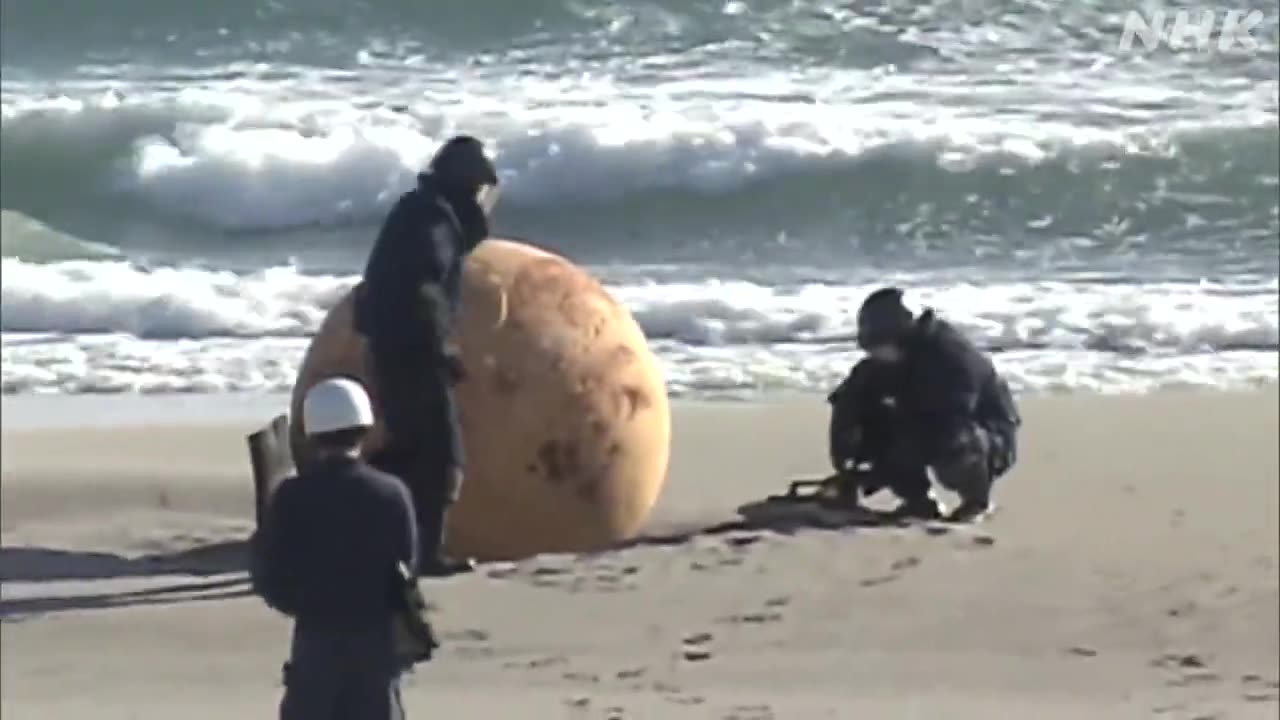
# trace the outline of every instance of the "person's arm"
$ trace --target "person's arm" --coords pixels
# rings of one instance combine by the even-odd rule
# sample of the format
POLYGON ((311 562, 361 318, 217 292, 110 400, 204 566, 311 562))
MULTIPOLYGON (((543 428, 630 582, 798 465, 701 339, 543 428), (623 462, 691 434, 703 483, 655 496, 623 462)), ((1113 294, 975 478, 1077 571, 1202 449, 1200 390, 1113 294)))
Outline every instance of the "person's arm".
POLYGON ((839 473, 845 471, 849 463, 856 461, 861 449, 862 433, 859 424, 862 400, 866 392, 865 388, 871 371, 871 360, 864 358, 854 365, 843 381, 826 398, 831 406, 831 416, 829 422, 829 459, 834 470, 839 473))
POLYGON ((444 307, 444 316, 450 324, 455 320, 460 306, 462 265, 462 241, 452 223, 443 218, 429 229, 429 242, 432 249, 434 272, 430 280, 436 283, 443 295, 444 307))
POLYGON ((296 476, 283 480, 269 502, 262 523, 250 540, 250 575, 253 589, 270 607, 284 614, 294 616, 297 610, 295 593, 292 592, 293 585, 292 570, 296 565, 289 553, 292 543, 292 529, 291 520, 295 515, 292 509, 296 476))

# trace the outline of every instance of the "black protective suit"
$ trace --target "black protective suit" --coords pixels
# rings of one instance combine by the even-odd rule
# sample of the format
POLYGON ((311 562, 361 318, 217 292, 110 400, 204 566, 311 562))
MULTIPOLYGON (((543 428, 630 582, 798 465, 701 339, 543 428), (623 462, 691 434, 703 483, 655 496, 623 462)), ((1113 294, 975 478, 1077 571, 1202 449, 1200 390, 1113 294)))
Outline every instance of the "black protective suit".
POLYGON ((829 398, 832 405, 831 457, 838 471, 851 462, 870 462, 874 470, 864 482, 863 491, 869 493, 886 486, 907 502, 918 502, 929 495, 928 468, 932 468, 939 483, 965 497, 986 497, 993 481, 1008 471, 1016 460, 1017 431, 1022 422, 1012 394, 988 357, 956 328, 927 310, 915 323, 903 344, 901 362, 890 363, 869 358, 860 361, 829 398))
POLYGON ((472 195, 445 193, 431 174, 422 173, 415 188, 402 196, 388 215, 371 252, 357 296, 356 329, 369 340, 374 385, 390 440, 385 450, 370 458, 371 464, 404 479, 414 498, 424 556, 438 556, 442 544, 446 512, 460 491, 450 480, 465 463, 453 385, 462 377, 459 359, 447 348, 450 329, 458 311, 463 260, 488 233, 487 219, 472 195))
POLYGON ((399 720, 403 717, 399 689, 401 663, 395 651, 392 622, 399 605, 397 563, 417 568, 416 525, 411 501, 404 483, 351 457, 326 457, 311 463, 303 473, 283 481, 274 492, 261 526, 253 540, 251 574, 254 588, 269 606, 295 619, 290 657, 284 668, 285 692, 280 708, 280 720, 315 720, 323 718, 359 720, 399 720))

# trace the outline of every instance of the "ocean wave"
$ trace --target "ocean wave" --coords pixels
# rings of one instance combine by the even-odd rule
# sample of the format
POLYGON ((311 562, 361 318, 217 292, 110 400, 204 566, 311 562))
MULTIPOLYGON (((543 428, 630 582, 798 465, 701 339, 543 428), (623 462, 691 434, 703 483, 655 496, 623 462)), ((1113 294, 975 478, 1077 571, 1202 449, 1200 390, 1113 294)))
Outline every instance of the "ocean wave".
MULTIPOLYGON (((191 268, 145 268, 123 261, 77 261, 37 263, 5 258, 0 324, 4 332, 76 334, 125 334, 144 339, 264 338, 305 337, 314 332, 329 309, 356 280, 354 276, 307 275, 290 266, 247 273, 191 268)), ((1272 278, 1248 282, 1150 282, 1137 285, 1103 280, 926 284, 904 282, 921 304, 939 307, 991 349, 1085 349, 1135 353, 1162 351, 1192 352, 1277 348, 1277 281, 1272 278)), ((630 308, 650 338, 697 346, 797 343, 824 344, 847 342, 854 336, 856 308, 872 285, 803 284, 766 286, 749 282, 710 279, 696 282, 633 282, 611 285, 612 292, 630 308)))
MULTIPOLYGON (((308 340, 327 312, 356 279, 351 276, 314 276, 286 266, 248 273, 191 268, 146 268, 115 260, 32 263, 6 257, 1 312, 4 392, 199 392, 288 389, 308 340)), ((1174 282, 1134 284, 1098 277, 1054 282, 937 283, 902 278, 917 304, 936 307, 995 354, 1020 387, 1033 390, 1081 389, 1126 391, 1179 384, 1229 386, 1275 380, 1278 337, 1277 282, 1274 277, 1228 283, 1174 282)), ((769 389, 814 390, 836 382, 857 354, 853 341, 856 307, 872 286, 813 283, 768 286, 742 281, 646 281, 633 277, 607 282, 615 296, 631 309, 663 362, 675 394, 731 394, 769 389)))
MULTIPOLYGON (((171 342, 139 339, 131 335, 109 334, 86 336, 5 334, 0 341, 0 389, 5 394, 49 394, 289 392, 308 343, 303 338, 211 339, 171 342)), ((1088 350, 1059 351, 1019 350, 995 354, 995 362, 1017 392, 1076 392, 1139 393, 1168 388, 1191 387, 1225 390, 1275 383, 1278 379, 1275 349, 1135 356, 1088 350)), ((798 344, 697 347, 659 340, 651 344, 662 365, 669 393, 675 397, 748 398, 771 392, 826 392, 836 385, 861 354, 849 344, 815 345, 798 344)))
POLYGON ((1163 112, 1162 119, 1110 117, 1065 119, 1024 104, 1020 110, 938 104, 937 99, 900 97, 906 79, 877 80, 878 92, 847 99, 745 95, 741 81, 703 82, 695 98, 595 96, 583 87, 548 103, 526 87, 523 97, 443 96, 426 105, 365 107, 349 98, 286 101, 254 92, 183 91, 159 97, 106 96, 40 105, 31 99, 6 100, 0 159, 6 207, 61 227, 128 228, 145 219, 173 223, 173 232, 254 233, 374 223, 420 169, 442 138, 463 127, 492 141, 505 183, 503 216, 524 225, 553 224, 570 211, 589 226, 638 221, 661 210, 673 237, 683 229, 757 224, 764 212, 802 229, 816 217, 845 236, 924 233, 1096 235, 1122 218, 1131 235, 1210 226, 1223 232, 1276 227, 1276 187, 1280 169, 1275 90, 1253 87, 1199 110, 1163 112))

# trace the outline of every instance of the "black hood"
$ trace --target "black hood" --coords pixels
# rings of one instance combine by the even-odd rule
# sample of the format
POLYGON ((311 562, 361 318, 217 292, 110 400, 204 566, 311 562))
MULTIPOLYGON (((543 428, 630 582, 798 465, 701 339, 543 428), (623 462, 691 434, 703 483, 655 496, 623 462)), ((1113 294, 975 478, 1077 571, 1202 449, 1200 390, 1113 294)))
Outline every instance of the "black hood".
POLYGON ((464 255, 470 252, 481 242, 489 236, 490 229, 488 219, 483 209, 476 200, 474 191, 455 189, 442 183, 430 172, 422 172, 417 175, 418 189, 423 195, 437 198, 449 208, 457 219, 461 230, 459 252, 464 255))

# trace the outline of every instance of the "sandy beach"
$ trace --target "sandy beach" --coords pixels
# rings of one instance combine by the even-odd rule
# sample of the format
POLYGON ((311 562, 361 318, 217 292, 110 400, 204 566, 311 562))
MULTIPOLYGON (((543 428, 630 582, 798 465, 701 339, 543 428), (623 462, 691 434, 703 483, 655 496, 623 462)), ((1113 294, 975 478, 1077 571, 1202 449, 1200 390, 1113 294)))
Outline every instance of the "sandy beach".
MULTIPOLYGON (((1277 559, 1277 391, 1271 388, 1243 394, 1171 392, 1148 396, 1027 398, 1022 462, 998 488, 999 512, 980 527, 940 535, 907 528, 701 534, 696 529, 731 518, 738 505, 780 490, 788 477, 823 472, 826 408, 818 398, 751 404, 676 403, 671 478, 651 524, 653 535, 688 532, 688 538, 582 557, 556 556, 485 567, 474 575, 426 585, 447 644, 437 660, 407 677, 406 702, 411 718, 737 718, 1275 718, 1280 690, 1277 559)), ((273 717, 289 625, 245 590, 242 542, 253 525, 243 435, 257 423, 228 414, 208 422, 95 422, 70 428, 60 427, 6 422, 3 438, 3 716, 9 720, 273 717)))

